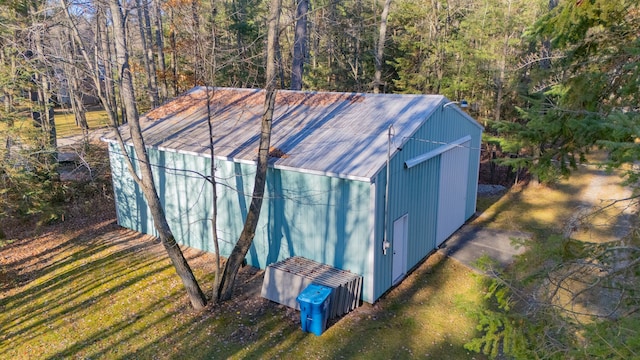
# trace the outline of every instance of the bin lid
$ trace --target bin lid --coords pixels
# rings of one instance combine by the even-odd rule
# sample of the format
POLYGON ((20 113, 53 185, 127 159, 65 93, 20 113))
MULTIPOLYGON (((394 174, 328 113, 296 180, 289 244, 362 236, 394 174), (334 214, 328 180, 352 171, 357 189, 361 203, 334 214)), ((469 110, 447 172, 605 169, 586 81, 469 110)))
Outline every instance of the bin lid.
POLYGON ((314 284, 310 284, 298 295, 297 300, 300 302, 309 303, 317 305, 322 304, 331 294, 332 288, 325 286, 314 284))

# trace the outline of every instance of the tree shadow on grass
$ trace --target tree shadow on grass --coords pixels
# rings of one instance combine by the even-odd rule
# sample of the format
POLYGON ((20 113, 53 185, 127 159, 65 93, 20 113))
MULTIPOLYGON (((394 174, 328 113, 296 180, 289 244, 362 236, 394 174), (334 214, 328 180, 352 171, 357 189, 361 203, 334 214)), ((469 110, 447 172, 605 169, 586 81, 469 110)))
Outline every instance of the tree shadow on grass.
MULTIPOLYGON (((14 348, 37 338, 46 332, 54 331, 76 314, 88 310, 96 303, 115 294, 119 291, 167 269, 169 264, 160 267, 152 265, 160 260, 161 256, 157 253, 151 256, 140 256, 141 250, 149 248, 152 243, 151 238, 147 236, 147 241, 141 241, 141 235, 132 231, 123 230, 107 232, 96 238, 88 239, 73 238, 56 247, 59 257, 58 261, 39 269, 33 270, 25 276, 33 281, 13 290, 11 294, 0 299, 0 307, 3 311, 0 320, 0 331, 5 339, 10 341, 14 348)), ((0 356, 11 349, 0 350, 0 356)))
MULTIPOLYGON (((261 298, 255 299, 256 310, 235 311, 241 309, 232 302, 210 308, 210 312, 192 323, 184 323, 172 332, 121 358, 154 356, 158 348, 164 348, 167 343, 176 350, 160 356, 166 358, 231 358, 244 359, 285 357, 296 358, 376 358, 380 359, 424 357, 443 358, 468 358, 472 356, 462 346, 475 335, 474 324, 456 304, 455 297, 465 292, 457 289, 471 286, 455 283, 460 280, 476 282, 470 272, 453 260, 448 260, 436 253, 417 267, 401 284, 385 295, 374 305, 366 304, 340 319, 331 320, 327 331, 321 336, 301 332, 299 312, 261 298)), ((475 358, 484 358, 475 354, 475 358)))
MULTIPOLYGON (((212 306, 202 312, 190 311, 179 285, 167 289, 168 278, 173 277, 161 247, 150 238, 128 230, 109 231, 107 226, 102 235, 84 240, 75 245, 62 246, 56 262, 33 274, 34 281, 15 289, 0 301, 4 310, 0 318, 1 347, 0 358, 15 355, 11 348, 23 348, 51 339, 50 333, 59 334, 54 339, 65 343, 52 344, 37 356, 45 358, 93 357, 126 358, 256 358, 294 357, 329 358, 345 357, 382 358, 419 357, 449 358, 454 355, 470 358, 462 346, 473 334, 473 324, 468 323, 454 302, 458 287, 469 287, 458 282, 472 281, 468 271, 451 260, 446 260, 437 254, 432 255, 401 283, 373 305, 366 305, 332 323, 321 337, 301 332, 298 312, 261 298, 256 294, 252 296, 238 296, 228 303, 212 306), (84 316, 105 320, 90 327, 73 323, 83 321, 84 316), (154 293, 148 293, 148 288, 159 285, 154 293)), ((260 283, 260 273, 247 272, 247 280, 260 283)))
MULTIPOLYGON (((73 248, 80 247, 92 247, 88 251, 82 252, 82 257, 88 257, 103 250, 106 245, 97 246, 92 240, 92 236, 109 232, 118 228, 113 222, 101 225, 91 231, 89 236, 84 231, 74 237, 55 243, 57 239, 53 239, 51 246, 41 244, 43 241, 36 236, 18 240, 8 246, 1 249, 2 253, 8 253, 7 259, 16 258, 16 261, 7 261, 2 266, 11 270, 15 275, 11 288, 23 286, 36 279, 50 272, 54 272, 59 268, 67 265, 77 259, 79 252, 59 261, 58 257, 73 248), (11 254, 18 252, 29 252, 28 256, 11 256, 11 254)), ((123 243, 129 240, 127 239, 120 242, 123 243)))

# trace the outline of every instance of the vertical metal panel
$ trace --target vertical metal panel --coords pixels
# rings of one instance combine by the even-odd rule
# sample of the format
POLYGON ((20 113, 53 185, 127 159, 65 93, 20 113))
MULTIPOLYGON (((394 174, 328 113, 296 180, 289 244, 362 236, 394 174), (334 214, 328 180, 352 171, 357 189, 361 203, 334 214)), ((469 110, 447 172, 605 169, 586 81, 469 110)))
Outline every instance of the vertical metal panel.
MULTIPOLYGON (((261 269, 272 263, 297 255, 355 273, 367 278, 373 276, 371 261, 372 245, 370 241, 372 231, 370 183, 269 168, 267 177, 266 192, 253 245, 247 256, 248 263, 261 269)), ((213 252, 210 218, 212 193, 210 186, 203 176, 209 176, 209 158, 151 149, 149 153, 159 194, 172 230, 180 243, 199 249, 213 252)), ((218 187, 218 229, 221 256, 229 255, 240 233, 250 204, 255 172, 255 166, 216 159, 218 187)), ((154 234, 148 209, 140 191, 129 175, 122 157, 118 155, 116 147, 111 147, 113 178, 120 225, 139 231, 154 234)), ((363 288, 364 294, 373 294, 366 281, 363 288)), ((370 302, 376 300, 366 295, 363 300, 370 302)))
POLYGON ((375 240, 373 244, 374 258, 374 274, 372 278, 374 282, 373 287, 373 300, 376 300, 392 286, 392 257, 390 251, 383 255, 383 245, 385 229, 385 203, 386 169, 382 169, 378 174, 374 182, 375 186, 375 213, 374 236, 375 240))
MULTIPOLYGON (((392 242, 392 221, 407 213, 411 220, 408 227, 407 260, 407 268, 413 267, 436 248, 436 238, 438 203, 440 188, 441 160, 440 155, 410 169, 405 169, 403 165, 405 161, 468 135, 472 138, 468 145, 469 158, 466 178, 460 176, 459 180, 465 183, 467 196, 464 206, 464 219, 471 217, 475 211, 478 166, 481 137, 481 128, 471 123, 456 111, 449 109, 435 111, 427 121, 408 139, 394 139, 394 147, 404 142, 402 151, 397 152, 390 161, 389 206, 387 236, 392 242)), ((378 298, 392 286, 392 255, 382 255, 382 243, 384 236, 384 203, 385 169, 381 169, 376 178, 376 222, 375 226, 376 238, 374 248, 375 254, 374 299, 378 298)))
MULTIPOLYGON (((149 215, 149 211, 141 191, 130 175, 126 162, 125 155, 117 144, 110 143, 109 148, 109 152, 117 214, 118 218, 117 220, 119 225, 152 235, 156 235, 155 229, 153 225, 153 221, 149 215)), ((135 158, 135 153, 131 147, 127 147, 129 153, 132 159, 134 170, 137 170, 137 162, 135 158)))
POLYGON ((178 242, 204 251, 212 251, 211 240, 212 236, 209 224, 211 216, 211 202, 212 196, 211 186, 205 179, 209 172, 208 159, 172 152, 148 149, 150 160, 153 165, 155 184, 168 221, 175 237, 178 242))
POLYGON ((469 140, 460 146, 452 149, 440 155, 441 159, 440 170, 440 185, 438 205, 436 246, 438 246, 460 227, 466 222, 467 183, 469 163, 469 140))
POLYGON ((378 263, 377 252, 383 246, 378 240, 378 233, 377 225, 379 222, 376 217, 377 213, 376 203, 377 199, 378 184, 374 182, 370 183, 369 198, 369 203, 368 228, 369 232, 368 241, 369 247, 367 251, 367 263, 365 266, 369 275, 363 278, 363 288, 368 289, 365 294, 363 290, 363 299, 367 298, 369 302, 373 302, 377 298, 375 294, 376 281, 375 276, 378 263))
MULTIPOLYGON (((370 209, 370 183, 269 168, 265 196, 254 242, 246 260, 253 266, 264 268, 271 263, 283 260, 292 256, 300 256, 362 275, 365 279, 372 276, 370 262, 371 244, 369 240, 371 232, 370 209)), ((253 187, 254 166, 221 162, 218 167, 220 182, 220 206, 223 210, 219 215, 220 231, 231 246, 240 234, 253 187)), ((364 300, 371 302, 369 286, 366 281, 363 288, 364 300)))

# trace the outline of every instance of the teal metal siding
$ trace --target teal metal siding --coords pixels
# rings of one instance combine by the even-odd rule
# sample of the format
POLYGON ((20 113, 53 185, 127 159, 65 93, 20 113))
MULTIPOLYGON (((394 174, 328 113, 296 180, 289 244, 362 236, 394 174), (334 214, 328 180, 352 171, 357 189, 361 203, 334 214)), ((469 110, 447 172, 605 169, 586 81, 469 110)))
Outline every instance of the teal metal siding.
MULTIPOLYGON (((366 278, 373 276, 370 264, 371 245, 370 194, 372 186, 369 182, 364 182, 269 168, 267 177, 266 192, 253 245, 247 256, 248 263, 264 269, 268 264, 298 255, 361 275, 366 278)), ((149 149, 150 160, 154 166, 154 178, 170 225, 179 243, 210 252, 214 251, 210 222, 212 193, 210 184, 202 177, 209 175, 210 159, 187 154, 149 149)), ((240 233, 250 204, 256 165, 217 160, 216 177, 218 181, 218 231, 221 255, 226 256, 230 253, 240 233)), ((150 234, 155 234, 147 206, 139 189, 129 175, 118 146, 110 143, 110 154, 119 225, 150 234)), ((363 301, 371 302, 376 300, 366 295, 373 293, 365 280, 363 301)))
MULTIPOLYGON (((150 160, 154 167, 154 178, 167 219, 176 238, 181 243, 206 251, 213 251, 210 241, 209 220, 211 216, 211 187, 203 178, 209 166, 208 159, 178 153, 157 151, 152 149, 148 151, 150 160)), ((129 173, 124 158, 118 145, 110 142, 109 147, 118 221, 121 226, 136 230, 148 234, 157 235, 152 218, 141 190, 133 180, 129 173)), ((133 161, 134 167, 137 168, 137 161, 133 161)), ((130 154, 134 154, 133 150, 129 149, 130 154)))
POLYGON ((206 251, 214 251, 211 243, 210 220, 212 212, 211 200, 212 196, 211 185, 203 178, 209 174, 209 159, 173 152, 160 151, 149 149, 150 162, 155 165, 154 170, 154 177, 158 191, 167 219, 176 238, 182 243, 192 247, 206 251))
MULTIPOLYGON (((465 210, 465 219, 469 218, 475 213, 481 137, 482 128, 451 108, 439 108, 434 111, 429 118, 409 139, 393 139, 393 150, 402 145, 402 150, 394 153, 390 162, 389 205, 387 232, 389 241, 393 244, 393 221, 409 213, 407 256, 407 268, 411 268, 417 264, 436 248, 436 231, 438 223, 438 207, 440 168, 441 155, 434 157, 410 169, 404 169, 404 162, 417 156, 459 139, 467 135, 471 135, 470 148, 470 156, 467 185, 467 198, 465 210)), ((376 191, 376 211, 374 257, 374 300, 383 295, 392 285, 392 248, 383 256, 382 245, 384 237, 384 219, 386 168, 382 168, 375 177, 376 191)))
MULTIPOLYGON (((374 254, 373 299, 376 300, 388 290, 392 285, 392 249, 388 249, 385 256, 383 253, 384 230, 385 206, 386 169, 382 169, 378 174, 374 182, 375 188, 375 201, 374 240, 373 250, 374 254)), ((388 232, 392 233, 391 228, 388 232)), ((392 223, 390 220, 390 227, 392 223)))
POLYGON ((377 195, 375 260, 375 290, 374 299, 378 298, 392 286, 393 222, 405 214, 409 214, 407 240, 407 270, 413 267, 435 248, 436 223, 437 219, 438 181, 439 157, 435 157, 406 173, 402 162, 396 158, 392 159, 390 168, 389 197, 390 198, 387 229, 388 240, 392 245, 385 256, 382 251, 384 221, 384 205, 386 174, 386 170, 381 171, 377 178, 377 195))
MULTIPOLYGON (((118 224, 124 227, 137 230, 141 232, 155 235, 155 231, 152 220, 149 217, 149 211, 143 199, 141 191, 129 174, 128 169, 117 144, 109 143, 109 152, 117 216, 118 224)), ((137 164, 133 150, 129 148, 130 154, 133 160, 134 167, 137 171, 137 164)))
MULTIPOLYGON (((253 265, 262 268, 273 262, 279 261, 295 255, 301 256, 365 276, 371 272, 366 268, 370 234, 369 213, 369 183, 270 168, 267 176, 266 193, 254 243, 247 257, 248 262, 253 265)), ((219 236, 228 246, 232 245, 240 234, 250 201, 256 166, 222 161, 218 165, 220 208, 225 210, 220 211, 218 219, 220 226, 219 236)))
POLYGON ((427 144, 426 148, 420 150, 424 152, 435 149, 444 143, 450 143, 467 135, 471 135, 470 150, 469 173, 467 184, 467 194, 469 194, 465 213, 468 220, 476 211, 476 202, 479 165, 481 141, 482 127, 470 118, 465 119, 459 110, 451 107, 437 109, 428 120, 416 133, 408 142, 421 142, 427 144))

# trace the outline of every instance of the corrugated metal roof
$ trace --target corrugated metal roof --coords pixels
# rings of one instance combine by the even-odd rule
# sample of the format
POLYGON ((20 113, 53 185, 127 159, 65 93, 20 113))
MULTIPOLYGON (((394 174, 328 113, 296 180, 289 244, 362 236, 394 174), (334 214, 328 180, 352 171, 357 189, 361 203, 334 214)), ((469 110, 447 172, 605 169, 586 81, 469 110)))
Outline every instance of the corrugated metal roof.
MULTIPOLYGON (((279 90, 276 100, 271 142, 273 157, 270 162, 274 167, 355 179, 370 180, 385 163, 387 150, 387 133, 392 124, 395 135, 395 146, 399 146, 402 139, 410 137, 418 128, 446 99, 440 95, 415 95, 306 92, 279 90)), ((214 143, 216 156, 239 161, 255 161, 257 157, 261 117, 263 110, 264 90, 248 89, 210 88, 210 107, 214 121, 214 143)), ((196 87, 180 97, 150 112, 140 119, 146 146, 174 151, 208 156, 209 147, 206 100, 208 91, 203 87, 196 87)), ((125 142, 129 141, 126 125, 122 130, 125 142)), ((113 141, 114 137, 110 135, 105 141, 113 141)))

